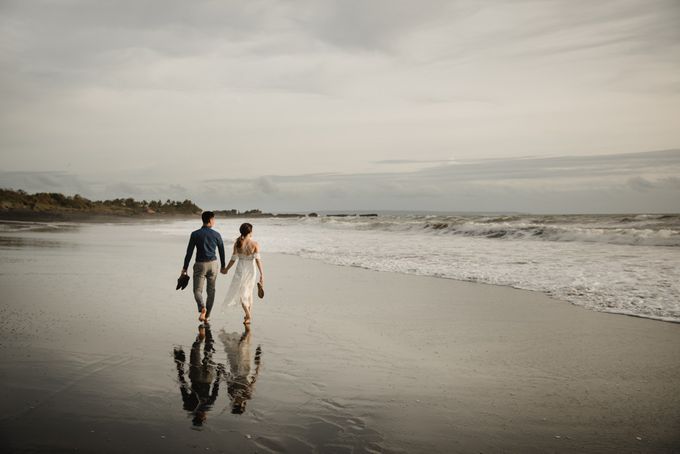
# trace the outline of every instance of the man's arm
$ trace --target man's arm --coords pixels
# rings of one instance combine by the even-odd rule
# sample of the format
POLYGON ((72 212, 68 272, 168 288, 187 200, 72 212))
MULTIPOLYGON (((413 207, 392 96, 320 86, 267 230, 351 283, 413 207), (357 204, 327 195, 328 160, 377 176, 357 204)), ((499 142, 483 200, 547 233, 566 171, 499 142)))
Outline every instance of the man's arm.
POLYGON ((218 248, 221 264, 221 268, 224 269, 225 267, 225 253, 224 244, 221 235, 218 234, 218 248))
POLYGON ((236 256, 237 252, 236 245, 234 244, 232 256, 229 262, 226 267, 225 269, 224 267, 221 271, 222 274, 227 274, 230 268, 234 265, 235 261, 234 257, 236 256))
POLYGON ((184 260, 184 266, 183 264, 182 274, 186 274, 196 243, 196 241, 193 233, 192 233, 189 241, 186 253, 184 260))
POLYGON ((223 364, 217 364, 217 375, 212 388, 211 393, 207 401, 207 405, 213 405, 217 399, 219 390, 219 385, 224 374, 225 370, 223 364))

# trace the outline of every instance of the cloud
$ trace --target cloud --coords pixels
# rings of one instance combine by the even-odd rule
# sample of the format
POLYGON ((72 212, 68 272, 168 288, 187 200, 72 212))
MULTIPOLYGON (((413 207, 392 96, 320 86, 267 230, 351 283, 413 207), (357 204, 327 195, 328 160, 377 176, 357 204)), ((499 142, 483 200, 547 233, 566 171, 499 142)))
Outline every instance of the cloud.
POLYGON ((384 172, 361 174, 341 174, 274 176, 254 180, 255 193, 246 180, 223 180, 222 184, 232 183, 231 195, 273 209, 283 206, 307 209, 340 208, 429 210, 510 211, 559 211, 561 207, 569 206, 571 210, 593 212, 618 210, 643 212, 650 208, 649 199, 656 211, 678 211, 680 207, 678 188, 680 180, 680 150, 665 150, 653 152, 594 156, 457 161, 455 165, 437 165, 421 170, 406 172, 384 172), (264 182, 276 184, 276 201, 272 200, 264 182), (644 204, 637 196, 629 198, 631 189, 635 193, 645 193, 644 204))
POLYGON ((270 195, 275 194, 279 192, 277 187, 273 181, 271 177, 262 177, 256 180, 256 190, 260 190, 264 193, 270 195))
POLYGON ((644 192, 648 191, 654 187, 654 184, 650 181, 644 178, 640 177, 633 177, 628 180, 628 185, 632 188, 636 190, 644 192))
POLYGON ((675 176, 665 177, 654 179, 642 178, 644 177, 634 177, 627 180, 627 185, 634 190, 641 192, 646 192, 658 190, 665 190, 678 191, 678 196, 680 196, 680 177, 675 176))
POLYGON ((567 180, 605 188, 613 178, 620 184, 638 177, 657 184, 656 168, 641 176, 638 164, 648 165, 649 158, 587 158, 596 154, 670 148, 680 143, 677 119, 680 114, 680 8, 675 0, 608 0, 600 2, 544 1, 439 1, 410 2, 395 0, 206 1, 154 0, 113 2, 76 0, 66 2, 6 0, 0 3, 0 169, 29 173, 4 177, 25 186, 63 188, 100 195, 111 193, 201 198, 212 203, 281 203, 287 199, 301 200, 300 206, 323 204, 326 196, 350 205, 368 194, 373 203, 398 203, 393 193, 412 200, 456 192, 470 198, 477 194, 537 186, 541 178, 550 189, 567 180))
POLYGON ((79 176, 59 171, 43 171, 39 172, 21 171, 0 171, 0 186, 9 189, 24 189, 33 192, 63 192, 71 194, 77 194, 85 195, 90 187, 90 184, 79 176))
POLYGON ((440 18, 442 14, 451 10, 452 3, 444 0, 430 1, 425 5, 421 3, 385 0, 366 2, 359 0, 348 0, 344 1, 330 1, 312 2, 308 11, 301 20, 308 32, 319 39, 336 47, 350 51, 373 52, 379 51, 388 52, 396 51, 394 44, 403 36, 440 18))
POLYGON ((67 193, 79 192, 90 198, 131 197, 142 199, 192 199, 204 207, 214 209, 236 208, 241 210, 255 208, 277 211, 297 210, 302 211, 337 209, 463 211, 590 212, 646 212, 651 211, 680 212, 680 149, 651 152, 595 156, 475 160, 459 160, 454 164, 441 165, 437 162, 422 170, 361 173, 351 174, 337 173, 287 175, 270 175, 254 178, 232 177, 202 180, 188 178, 181 184, 150 183, 140 173, 137 182, 120 184, 117 174, 78 176, 61 172, 47 173, 0 173, 1 185, 33 191, 58 188, 67 193), (110 178, 110 184, 101 183, 110 178))
POLYGON ((453 160, 444 159, 440 160, 424 160, 402 159, 390 159, 388 160, 374 161, 375 164, 384 164, 388 165, 403 164, 423 164, 444 163, 449 163, 453 161, 453 160))

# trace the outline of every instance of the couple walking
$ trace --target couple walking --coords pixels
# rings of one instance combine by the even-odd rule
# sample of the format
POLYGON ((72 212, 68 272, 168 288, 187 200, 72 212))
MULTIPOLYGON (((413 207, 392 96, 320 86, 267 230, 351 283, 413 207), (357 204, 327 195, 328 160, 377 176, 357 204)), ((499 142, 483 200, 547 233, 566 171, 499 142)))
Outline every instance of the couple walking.
POLYGON ((202 213, 203 226, 191 234, 181 274, 185 277, 194 249, 196 249, 196 258, 193 268, 193 290, 199 313, 199 321, 205 322, 209 320, 215 297, 215 285, 218 272, 225 274, 237 263, 233 279, 225 297, 224 304, 230 306, 240 303, 245 312, 244 323, 247 327, 250 324, 253 298, 253 292, 256 282, 256 267, 259 271, 258 294, 263 297, 263 271, 259 246, 252 238, 253 225, 244 222, 240 227, 240 236, 235 240, 230 261, 225 265, 225 252, 224 245, 221 235, 214 229, 215 223, 215 216, 213 212, 207 211, 202 213), (204 303, 203 294, 203 287, 207 282, 207 298, 204 303), (217 265, 216 248, 219 252, 221 268, 217 265))

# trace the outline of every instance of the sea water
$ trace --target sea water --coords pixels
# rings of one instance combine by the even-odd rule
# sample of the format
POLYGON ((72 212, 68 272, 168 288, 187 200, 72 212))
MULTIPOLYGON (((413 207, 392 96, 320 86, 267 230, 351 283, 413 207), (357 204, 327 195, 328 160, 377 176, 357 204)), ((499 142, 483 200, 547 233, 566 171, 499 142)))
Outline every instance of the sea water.
MULTIPOLYGON (((351 216, 345 217, 266 218, 250 220, 266 258, 267 252, 292 254, 338 265, 362 267, 373 270, 423 275, 500 285, 544 292, 556 298, 594 310, 632 315, 662 320, 680 322, 680 215, 564 215, 560 216, 522 215, 497 216, 467 215, 414 215, 351 216)), ((187 237, 197 222, 179 221, 145 228, 162 234, 187 237)), ((238 227, 244 219, 218 219, 217 230, 221 231, 228 245, 238 234, 238 227)))

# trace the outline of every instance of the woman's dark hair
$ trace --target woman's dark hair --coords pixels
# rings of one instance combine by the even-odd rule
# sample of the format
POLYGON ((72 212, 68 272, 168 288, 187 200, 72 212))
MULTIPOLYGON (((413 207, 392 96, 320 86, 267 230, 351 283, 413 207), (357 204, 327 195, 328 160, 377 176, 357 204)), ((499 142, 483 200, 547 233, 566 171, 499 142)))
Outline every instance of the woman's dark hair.
POLYGON ((243 241, 247 235, 251 233, 253 228, 252 224, 248 223, 244 223, 240 226, 239 230, 241 234, 241 235, 236 241, 236 249, 240 251, 243 241))

